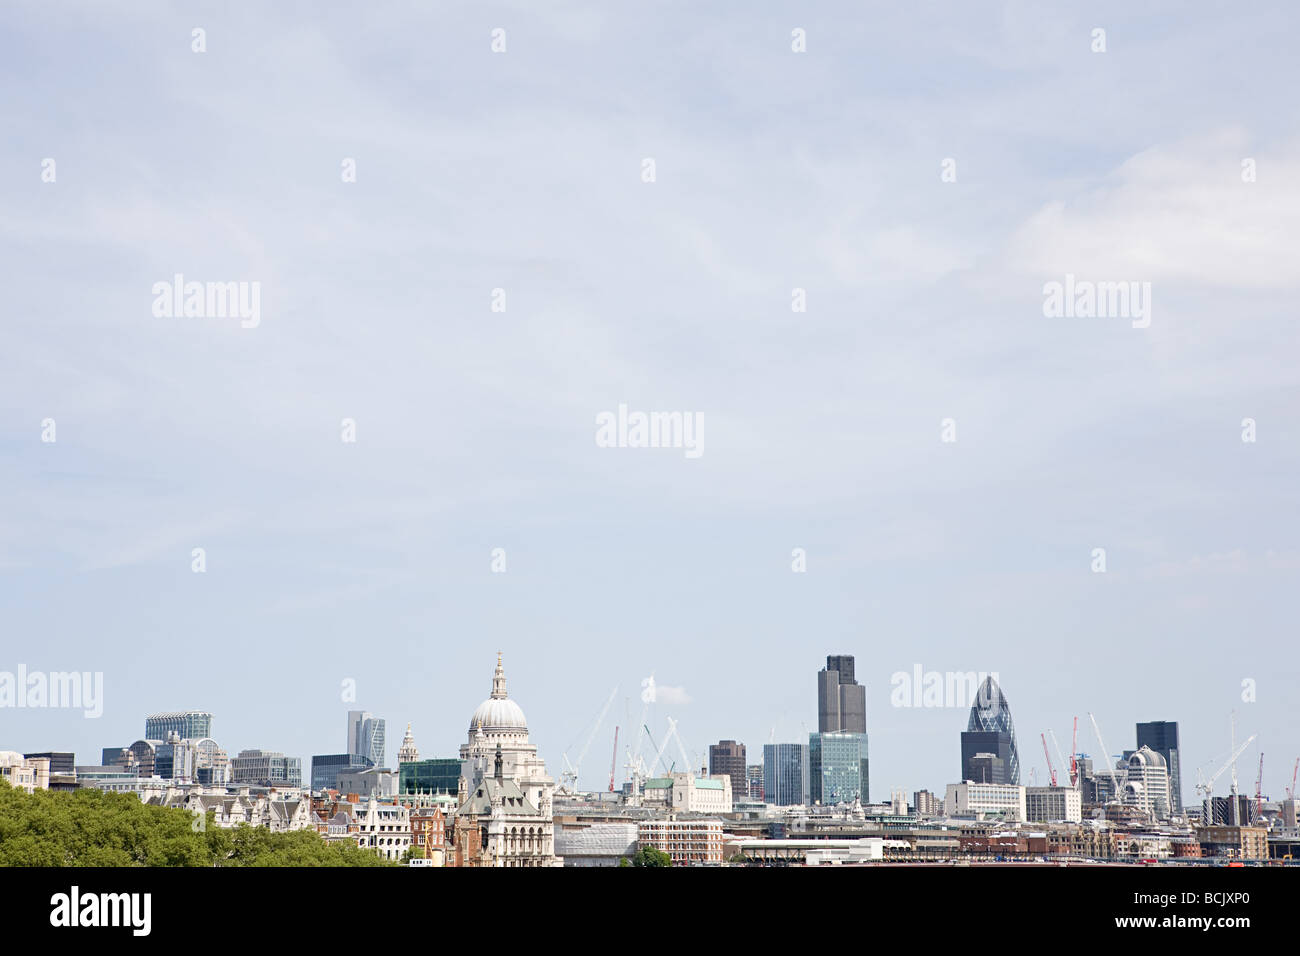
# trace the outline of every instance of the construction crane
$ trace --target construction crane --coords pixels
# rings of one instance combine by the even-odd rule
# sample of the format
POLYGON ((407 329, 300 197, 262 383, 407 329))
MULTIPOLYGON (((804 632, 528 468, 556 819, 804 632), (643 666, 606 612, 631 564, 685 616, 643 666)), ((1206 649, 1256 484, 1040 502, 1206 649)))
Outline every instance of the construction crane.
MULTIPOLYGON (((1049 729, 1047 732, 1052 739, 1053 746, 1057 754, 1059 765, 1063 768, 1067 765, 1058 741, 1053 730, 1049 729)), ((1055 786, 1055 781, 1056 775, 1054 772, 1053 777, 1055 786)))
POLYGON ((562 783, 561 789, 567 792, 572 793, 576 791, 577 780, 581 765, 599 730, 617 694, 619 687, 615 686, 596 719, 591 731, 578 754, 576 761, 571 764, 566 751, 562 756, 564 768, 561 775, 562 783))
POLYGON ((1119 779, 1115 773, 1115 762, 1110 755, 1110 750, 1106 749, 1106 741, 1101 739, 1101 727, 1097 726, 1097 718, 1092 716, 1092 711, 1088 710, 1088 718, 1092 723, 1092 732, 1097 735, 1097 743, 1101 744, 1101 757, 1106 763, 1106 767, 1110 772, 1110 782, 1114 787, 1114 795, 1116 803, 1123 803, 1123 794, 1119 788, 1119 779))
POLYGON ((1256 824, 1262 817, 1262 782, 1264 755, 1261 750, 1260 757, 1255 796, 1256 800, 1255 819, 1256 824))
POLYGON ((1297 758, 1293 772, 1293 778, 1291 786, 1286 791, 1288 800, 1294 798, 1295 789, 1297 778, 1297 773, 1300 773, 1300 758, 1297 758))
POLYGON ((617 754, 617 746, 618 740, 619 728, 616 724, 610 773, 608 791, 612 793, 615 789, 615 778, 617 754))
POLYGON ((1077 739, 1077 735, 1078 719, 1076 714, 1073 723, 1073 730, 1072 749, 1070 761, 1070 777, 1072 786, 1078 788, 1079 772, 1077 758, 1078 754, 1077 739))
POLYGON ((1114 799, 1118 802, 1122 802, 1122 795, 1121 790, 1114 766, 1114 762, 1102 738, 1100 728, 1093 714, 1089 711, 1088 715, 1101 748, 1103 758, 1107 763, 1114 790, 1114 799))
POLYGON ((1056 771, 1052 764, 1050 754, 1048 750, 1045 734, 1040 733, 1040 738, 1043 750, 1049 771, 1051 787, 1055 788, 1057 785, 1056 771))
MULTIPOLYGON (((1257 737, 1252 734, 1247 740, 1233 749, 1226 762, 1206 780, 1198 781, 1195 787, 1196 791, 1201 794, 1203 806, 1202 813, 1202 821, 1207 825, 1214 823, 1212 816, 1212 807, 1211 798, 1215 781, 1224 773, 1234 766, 1236 760, 1257 737)), ((1237 789, 1233 786, 1233 796, 1235 797, 1237 789)))

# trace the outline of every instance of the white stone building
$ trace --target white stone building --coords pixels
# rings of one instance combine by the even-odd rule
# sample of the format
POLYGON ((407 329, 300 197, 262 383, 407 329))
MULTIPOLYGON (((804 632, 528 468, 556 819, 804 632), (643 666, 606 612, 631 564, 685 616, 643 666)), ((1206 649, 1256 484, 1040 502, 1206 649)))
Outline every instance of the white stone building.
POLYGON ((642 790, 642 804, 647 807, 661 807, 670 811, 726 814, 732 812, 733 802, 730 776, 725 774, 701 777, 689 773, 671 773, 668 777, 652 778, 645 781, 642 790))
POLYGON ((499 654, 490 697, 481 703, 471 718, 467 743, 459 749, 462 764, 455 821, 456 853, 464 865, 497 866, 561 866, 563 861, 555 855, 553 812, 554 780, 549 777, 535 745, 530 743, 526 719, 520 707, 508 697, 502 660, 499 654))
POLYGON ((1026 787, 1017 785, 985 783, 966 781, 947 785, 944 803, 945 817, 970 817, 976 819, 992 818, 1020 821, 1026 820, 1026 787))
POLYGON ((38 789, 49 789, 50 777, 50 759, 46 757, 25 758, 21 753, 10 751, 0 751, 0 777, 7 781, 11 787, 23 790, 29 794, 38 789))
POLYGON ((1123 804, 1130 806, 1137 806, 1154 819, 1164 819, 1169 816, 1171 807, 1169 777, 1164 756, 1144 745, 1128 757, 1123 785, 1123 804))

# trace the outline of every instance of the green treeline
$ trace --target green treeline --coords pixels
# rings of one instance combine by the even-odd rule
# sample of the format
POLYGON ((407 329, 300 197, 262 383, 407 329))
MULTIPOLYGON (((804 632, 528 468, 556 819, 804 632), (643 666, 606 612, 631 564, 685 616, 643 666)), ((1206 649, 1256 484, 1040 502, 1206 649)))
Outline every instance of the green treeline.
POLYGON ((234 829, 217 828, 210 813, 204 826, 196 831, 196 817, 185 810, 146 806, 133 794, 113 794, 89 788, 68 792, 42 791, 29 795, 0 780, 0 866, 287 866, 394 866, 375 854, 350 844, 328 843, 314 831, 277 832, 245 826, 234 829))

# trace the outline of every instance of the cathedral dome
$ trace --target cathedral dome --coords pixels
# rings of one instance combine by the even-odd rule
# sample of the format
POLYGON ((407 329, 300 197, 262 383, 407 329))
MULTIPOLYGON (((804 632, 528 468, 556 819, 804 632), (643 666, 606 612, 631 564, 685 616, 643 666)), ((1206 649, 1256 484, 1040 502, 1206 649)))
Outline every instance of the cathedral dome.
POLYGON ((487 735, 497 731, 527 731, 525 715, 520 707, 513 701, 507 698, 489 698, 481 703, 474 713, 470 726, 471 733, 480 726, 487 735))
POLYGON ((526 719, 522 709, 513 701, 508 698, 502 661, 499 653, 491 696, 479 705, 471 719, 469 729, 471 736, 481 728, 484 734, 491 735, 495 733, 527 734, 526 719))

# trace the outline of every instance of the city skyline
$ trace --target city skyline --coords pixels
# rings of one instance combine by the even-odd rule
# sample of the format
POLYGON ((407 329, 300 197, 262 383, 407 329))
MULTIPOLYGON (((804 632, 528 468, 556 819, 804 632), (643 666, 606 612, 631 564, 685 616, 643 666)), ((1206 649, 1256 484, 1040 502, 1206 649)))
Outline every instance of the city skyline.
MULTIPOLYGON (((1134 747, 1121 746, 1121 750, 1112 752, 1113 759, 1106 763, 1098 763, 1097 758, 1098 749, 1085 746, 1087 726, 1081 732, 1078 756, 1092 760, 1094 772, 1099 776, 1105 776, 1108 769, 1112 769, 1128 759, 1129 755, 1148 738, 1143 735, 1151 733, 1150 727, 1169 725, 1173 727, 1172 739, 1176 749, 1181 750, 1179 727, 1182 721, 1175 720, 1137 721, 1130 725, 1133 729, 1133 733, 1116 737, 1112 735, 1112 741, 1117 739, 1121 745, 1133 743, 1134 747)), ((991 678, 987 678, 979 686, 981 692, 988 697, 976 695, 969 709, 946 707, 935 707, 929 709, 944 712, 960 709, 968 715, 961 731, 953 733, 949 748, 949 762, 955 762, 958 752, 964 749, 964 740, 960 748, 956 743, 965 736, 966 730, 976 718, 977 709, 991 718, 995 712, 1001 714, 1008 705, 1006 695, 1002 693, 1000 685, 993 683, 993 693, 988 696, 987 685, 991 678)), ((971 778, 967 775, 957 774, 944 774, 940 772, 934 775, 936 779, 918 782, 892 783, 878 782, 878 789, 874 795, 874 803, 886 802, 885 793, 900 790, 909 793, 914 791, 938 788, 940 793, 944 784, 971 778)), ((294 751, 281 749, 277 751, 263 743, 237 746, 228 746, 219 733, 211 735, 232 759, 247 751, 279 752, 301 761, 302 766, 309 770, 314 757, 333 755, 333 751, 317 750, 301 754, 294 751)), ((190 709, 180 711, 152 712, 148 715, 150 719, 170 719, 198 717, 203 719, 203 726, 211 730, 211 723, 220 719, 220 715, 208 710, 190 709)), ((593 771, 589 761, 586 772, 580 772, 577 782, 578 790, 603 790, 608 782, 605 770, 593 771)), ((697 772, 711 763, 710 750, 723 738, 716 738, 697 749, 692 743, 684 744, 693 760, 690 771, 697 772)), ((382 727, 388 720, 381 714, 352 708, 347 711, 350 736, 356 726, 354 718, 378 723, 382 737, 382 727)), ((627 737, 622 737, 620 744, 615 776, 618 785, 626 781, 626 756, 628 744, 627 737)), ((754 747, 752 752, 758 757, 762 766, 763 745, 767 743, 808 746, 810 735, 817 732, 810 732, 797 739, 765 741, 754 747)), ((423 759, 449 759, 458 745, 445 752, 421 745, 423 759)), ((1257 757, 1260 749, 1257 745, 1241 755, 1236 762, 1241 766, 1253 767, 1252 756, 1257 757)), ((601 737, 612 737, 613 717, 609 716, 604 722, 599 734, 594 735, 593 742, 598 744, 601 737)), ((92 752, 70 748, 77 755, 77 765, 85 765, 97 762, 85 758, 93 756, 92 752)), ((1176 791, 1180 799, 1175 808, 1185 805, 1193 807, 1199 806, 1199 796, 1189 799, 1180 791, 1176 791)), ((44 748, 23 747, 18 749, 33 753, 47 751, 60 752, 70 749, 64 746, 52 746, 44 748)), ((132 737, 130 739, 105 745, 93 752, 127 745, 135 741, 154 738, 132 737)), ((1045 760, 1037 779, 1032 785, 1045 786, 1050 782, 1045 760)), ((1057 766, 1055 761, 1052 766, 1063 786, 1068 777, 1068 766, 1057 766)), ((1262 793, 1266 798, 1277 799, 1286 787, 1279 787, 1276 792, 1268 790, 1267 779, 1262 793)), ((665 749, 665 760, 673 764, 678 771, 673 751, 665 749)), ((1031 785, 1030 775, 1026 771, 1018 781, 1023 787, 1031 785)), ((1226 795, 1225 783, 1221 780, 1214 794, 1221 797, 1226 795)), ((595 755, 594 763, 603 766, 598 746, 590 748, 595 755)), ((1248 790, 1246 777, 1253 779, 1248 772, 1242 775, 1242 795, 1248 790)), ((1208 760, 1205 769, 1213 771, 1222 763, 1221 759, 1211 765, 1208 760)), ((1171 787, 1181 775, 1175 765, 1171 787)), ((645 706, 645 714, 653 714, 657 712, 653 706, 645 706)), ((818 710, 818 698, 814 698, 811 705, 815 714, 818 710)), ((1196 782, 1195 771, 1191 781, 1183 781, 1184 787, 1196 782)), ((975 677, 977 672, 969 672, 960 676, 975 677)), ((743 747, 749 746, 742 740, 734 741, 743 747)), ((853 655, 845 655, 852 666, 853 655)), ((387 769, 396 770, 398 765, 394 763, 387 769)), ((651 732, 657 734, 658 728, 651 726, 651 732)), ((637 702, 644 705, 644 697, 640 697, 637 702)), ((1220 758, 1224 755, 1217 752, 1212 756, 1220 758)), ((867 730, 870 737, 870 723, 868 718, 867 730)), ((819 679, 825 672, 824 667, 819 673, 819 679)), ((627 702, 631 707, 632 701, 630 697, 627 702)), ((647 682, 642 681, 643 688, 647 682)), ((542 756, 547 756, 544 750, 542 756)))
POLYGON ((1281 795, 1300 747, 1292 594, 1300 562, 1294 476, 1300 472, 1300 339, 1293 333, 1300 238, 1300 141, 1292 124, 1294 10, 1104 2, 1084 8, 1027 2, 872 9, 835 1, 810 10, 547 6, 402 10, 400 30, 338 10, 208 8, 75 2, 61 13, 19 3, 0 13, 0 106, 9 122, 0 160, 0 230, 9 320, 0 360, 0 493, 11 506, 0 530, 1 671, 102 673, 103 712, 0 706, 1 746, 91 754, 138 739, 146 712, 203 707, 228 753, 338 754, 346 711, 362 708, 414 733, 424 755, 452 754, 479 698, 483 655, 504 650, 539 747, 557 773, 617 684, 620 693, 581 770, 586 788, 607 777, 613 726, 639 719, 643 679, 655 675, 657 738, 672 715, 695 760, 715 740, 804 742, 819 725, 811 679, 828 654, 854 654, 865 694, 873 795, 940 787, 954 774, 968 707, 892 706, 893 674, 992 672, 1014 707, 1023 771, 1046 775, 1036 737, 1050 727, 1063 746, 1078 715, 1081 751, 1096 753, 1089 712, 1116 754, 1132 746, 1136 722, 1178 720, 1184 801, 1199 769, 1230 748, 1230 711, 1257 741, 1238 763, 1251 784, 1261 750, 1266 792, 1281 795), (597 429, 622 412, 681 410, 696 447, 647 447, 597 429), (1057 294, 1105 282, 1142 290, 1140 316, 1054 308, 1057 294), (258 307, 257 318, 172 308, 186 280, 258 307))

